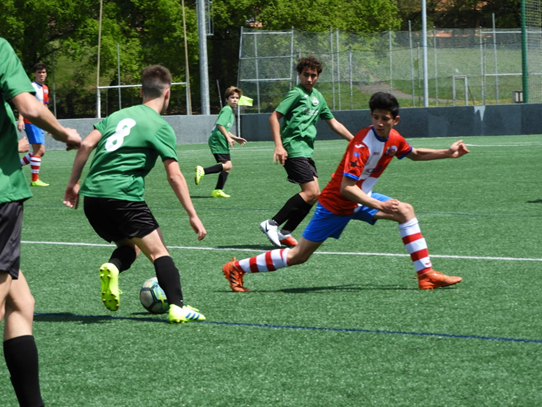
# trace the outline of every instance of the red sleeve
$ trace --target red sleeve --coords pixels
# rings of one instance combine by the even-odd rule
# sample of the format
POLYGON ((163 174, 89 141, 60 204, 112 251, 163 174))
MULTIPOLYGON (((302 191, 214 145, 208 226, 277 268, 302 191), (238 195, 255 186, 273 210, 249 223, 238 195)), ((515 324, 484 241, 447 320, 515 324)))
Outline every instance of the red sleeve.
POLYGON ((363 142, 363 140, 370 128, 364 128, 358 132, 349 144, 346 151, 345 156, 343 170, 344 175, 354 179, 359 180, 363 172, 366 163, 369 157, 369 149, 363 142))

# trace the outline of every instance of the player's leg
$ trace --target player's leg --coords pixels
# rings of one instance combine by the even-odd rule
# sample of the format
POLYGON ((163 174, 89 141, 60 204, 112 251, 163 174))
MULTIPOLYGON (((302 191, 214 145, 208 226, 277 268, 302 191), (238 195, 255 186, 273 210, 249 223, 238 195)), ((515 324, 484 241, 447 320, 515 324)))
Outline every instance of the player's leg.
POLYGON ((20 259, 20 247, 23 212, 23 202, 9 202, 0 204, 0 321, 4 320, 4 357, 10 373, 12 383, 21 405, 43 405, 39 388, 38 365, 37 349, 32 334, 32 325, 34 309, 34 300, 31 294, 26 281, 19 269, 20 259))
POLYGON ((124 238, 115 242, 117 247, 112 253, 108 262, 101 265, 100 270, 101 294, 102 301, 107 308, 112 311, 116 311, 120 305, 119 275, 124 271, 129 269, 140 253, 140 250, 131 239, 124 238))
POLYGON ((288 267, 306 262, 310 257, 321 245, 327 238, 332 237, 338 239, 351 218, 346 216, 337 216, 318 204, 315 212, 311 220, 304 231, 302 237, 297 245, 290 249, 276 249, 250 258, 237 261, 235 259, 223 266, 223 272, 230 285, 232 291, 239 292, 244 292, 249 291, 244 285, 243 276, 247 273, 254 273, 274 271, 281 268, 288 267))
POLYGON ((275 246, 279 247, 283 244, 289 246, 294 246, 298 243, 291 234, 309 213, 312 207, 317 201, 320 191, 317 172, 313 159, 302 158, 297 158, 287 159, 284 166, 287 172, 289 181, 300 185, 301 192, 291 197, 277 213, 276 215, 260 224, 260 228, 262 231, 275 246), (279 230, 279 226, 286 222, 283 228, 279 230))
POLYGON ((233 292, 248 292, 250 290, 244 286, 243 276, 247 273, 271 272, 283 268, 292 266, 306 262, 323 242, 315 242, 307 240, 302 237, 294 248, 277 249, 249 258, 238 260, 234 259, 223 266, 223 272, 230 285, 233 292))
POLYGON ((49 185, 40 180, 39 175, 41 167, 42 158, 45 153, 45 146, 44 131, 32 124, 27 124, 25 127, 28 139, 32 149, 32 153, 30 157, 30 162, 32 178, 31 186, 47 186, 49 185))
MULTIPOLYGON (((430 289, 452 285, 462 281, 461 277, 448 276, 434 271, 432 265, 426 241, 421 232, 418 221, 415 215, 414 208, 409 204, 404 202, 400 202, 397 213, 391 214, 387 214, 378 210, 374 215, 375 220, 380 219, 391 220, 397 222, 401 237, 404 245, 411 258, 413 264, 417 273, 419 285, 419 289, 430 289)), ((373 197, 384 201, 391 198, 379 194, 373 194, 373 197)))
POLYGON ((163 290, 167 298, 170 307, 169 312, 169 319, 171 323, 176 323, 187 322, 193 320, 205 320, 205 316, 197 312, 197 310, 184 304, 179 271, 175 265, 165 245, 161 231, 159 228, 142 237, 137 237, 131 238, 134 242, 154 265, 158 283, 163 290))
POLYGON ((231 196, 224 192, 224 187, 228 177, 229 173, 232 168, 232 163, 229 154, 214 154, 216 159, 221 163, 216 165, 222 165, 221 169, 218 176, 217 183, 214 190, 212 192, 211 196, 215 198, 228 198, 231 196))
MULTIPOLYGON (((17 280, 12 280, 5 304, 4 343, 3 341, 4 356, 20 406, 42 406, 43 402, 41 396, 39 380, 38 353, 32 332, 32 328, 34 308, 34 299, 23 275, 20 271, 17 280)), ((4 277, 9 275, 5 273, 0 273, 4 277)))

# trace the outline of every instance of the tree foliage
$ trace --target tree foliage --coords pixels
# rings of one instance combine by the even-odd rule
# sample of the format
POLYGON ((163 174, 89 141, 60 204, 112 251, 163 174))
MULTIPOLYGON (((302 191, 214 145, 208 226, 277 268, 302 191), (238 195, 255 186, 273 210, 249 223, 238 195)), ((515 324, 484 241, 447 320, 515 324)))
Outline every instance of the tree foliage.
MULTIPOLYGON (((96 81, 100 0, 1 0, 0 5, 0 35, 10 41, 28 71, 37 62, 49 62, 54 54, 59 117, 91 116, 95 114, 96 81)), ((377 32, 400 29, 409 19, 420 20, 420 0, 213 0, 214 34, 208 38, 208 56, 211 85, 216 82, 221 91, 237 82, 237 67, 241 27, 259 27, 264 30, 280 30, 293 28, 309 32, 326 32, 331 28, 355 32, 377 32)), ((100 54, 100 85, 117 84, 117 44, 120 50, 122 84, 138 84, 140 69, 151 64, 163 64, 171 70, 175 81, 186 81, 185 52, 181 0, 104 0, 100 54)), ((428 0, 429 24, 445 27, 470 27, 482 24, 489 26, 492 11, 498 14, 497 23, 499 27, 516 27, 520 0, 488 0, 481 2, 474 0, 428 0)), ((199 97, 199 45, 196 0, 186 0, 185 6, 190 82, 196 111, 199 97)), ((212 91, 211 99, 217 106, 219 96, 212 91)))

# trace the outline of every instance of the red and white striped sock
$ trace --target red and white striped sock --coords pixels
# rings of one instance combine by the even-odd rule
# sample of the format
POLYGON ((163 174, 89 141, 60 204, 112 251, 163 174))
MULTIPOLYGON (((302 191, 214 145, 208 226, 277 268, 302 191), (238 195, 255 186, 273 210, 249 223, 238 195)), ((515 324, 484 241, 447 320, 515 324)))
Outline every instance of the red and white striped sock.
POLYGON ((414 218, 409 221, 402 224, 398 225, 404 245, 409 254, 418 275, 422 274, 430 270, 432 266, 428 251, 426 242, 421 233, 417 219, 414 218))
POLYGON ((34 182, 38 180, 39 178, 39 174, 41 163, 41 157, 37 155, 32 155, 30 164, 31 166, 32 181, 34 182))
POLYGON ((269 272, 274 271, 280 268, 288 267, 287 254, 290 249, 286 248, 284 249, 277 249, 246 259, 240 260, 235 262, 235 265, 247 273, 269 272))
POLYGON ((20 163, 21 161, 21 166, 24 166, 30 164, 32 155, 33 154, 29 153, 27 154, 21 158, 20 163))

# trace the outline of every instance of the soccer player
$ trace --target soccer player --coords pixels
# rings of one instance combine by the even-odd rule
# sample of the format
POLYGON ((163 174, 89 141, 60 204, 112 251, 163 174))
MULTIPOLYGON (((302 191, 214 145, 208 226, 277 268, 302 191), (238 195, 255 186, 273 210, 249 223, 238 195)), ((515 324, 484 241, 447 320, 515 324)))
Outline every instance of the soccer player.
POLYGON ((301 192, 292 196, 273 218, 261 222, 260 229, 277 248, 283 245, 291 247, 296 246, 297 240, 291 234, 309 213, 313 205, 317 202, 320 191, 316 166, 312 158, 316 133, 316 124, 319 118, 325 120, 332 130, 349 142, 354 136, 339 122, 335 119, 321 93, 314 87, 323 69, 322 63, 314 57, 310 56, 299 60, 296 68, 300 84, 293 88, 280 103, 271 115, 269 120, 272 134, 275 144, 274 157, 275 162, 284 166, 288 181, 300 185, 301 192), (280 122, 283 117, 282 128, 280 122), (283 227, 278 229, 284 223, 283 227))
POLYGON ((220 111, 215 125, 212 130, 208 143, 217 163, 218 164, 204 168, 200 166, 195 166, 195 185, 199 184, 204 175, 208 174, 219 173, 217 183, 215 188, 212 192, 211 196, 215 198, 228 198, 231 196, 222 191, 232 168, 232 164, 230 154, 230 147, 233 147, 235 142, 239 143, 242 147, 248 140, 234 135, 229 131, 233 125, 235 116, 233 111, 237 106, 242 95, 241 89, 231 86, 225 90, 225 96, 226 105, 220 111))
POLYGON ((168 182, 188 215, 190 224, 200 241, 205 237, 206 231, 193 206, 185 179, 179 167, 176 149, 176 137, 173 129, 161 116, 169 106, 172 77, 168 69, 157 64, 144 69, 142 73, 142 104, 117 111, 94 126, 94 130, 85 138, 75 158, 71 176, 65 192, 64 205, 77 209, 80 192, 84 197, 84 212, 95 232, 106 241, 115 243, 117 247, 113 252, 108 262, 100 267, 101 297, 104 304, 110 311, 116 311, 120 304, 120 292, 118 286, 118 275, 129 268, 141 252, 153 263, 159 284, 165 293, 169 304, 169 322, 176 323, 206 319, 196 309, 184 304, 179 273, 166 247, 158 224, 143 198, 145 178, 160 157, 165 167, 168 182), (82 171, 93 149, 95 153, 83 186, 78 186, 82 171))
POLYGON ((244 273, 268 272, 306 262, 327 238, 332 237, 338 239, 350 220, 358 220, 374 225, 378 219, 397 221, 401 238, 416 270, 420 289, 431 289, 452 285, 460 282, 463 278, 448 276, 433 270, 425 239, 423 237, 412 205, 373 191, 374 186, 394 156, 400 159, 406 157, 415 161, 423 161, 447 158, 459 158, 469 152, 462 140, 454 142, 447 150, 413 148, 393 127, 399 122, 399 105, 394 95, 379 92, 372 95, 369 104, 371 113, 372 125, 359 131, 349 144, 340 164, 320 196, 315 213, 306 228, 298 245, 291 249, 277 249, 251 258, 238 261, 234 259, 223 266, 223 271, 233 291, 240 292, 250 291, 243 285, 244 273))
MULTIPOLYGON (((44 187, 50 186, 39 178, 39 174, 41 166, 41 160, 45 153, 45 144, 44 133, 42 129, 33 124, 21 114, 19 114, 18 123, 17 127, 19 131, 25 130, 29 142, 32 147, 32 151, 25 155, 20 161, 22 166, 31 164, 31 178, 32 176, 31 186, 44 187)), ((33 69, 35 81, 31 83, 35 90, 35 95, 39 102, 46 106, 49 104, 49 89, 44 83, 47 76, 46 64, 42 63, 37 63, 33 69)))
POLYGON ((26 280, 20 268, 20 250, 23 213, 23 202, 32 196, 20 164, 17 125, 13 112, 7 102, 13 103, 19 112, 50 133, 55 139, 66 143, 68 149, 78 148, 81 142, 77 131, 62 127, 51 113, 33 96, 34 90, 20 62, 10 44, 4 39, 0 37, 0 201, 0 321, 4 320, 3 353, 17 398, 21 406, 43 406, 39 382, 38 353, 32 332, 34 309, 34 300, 26 280))

